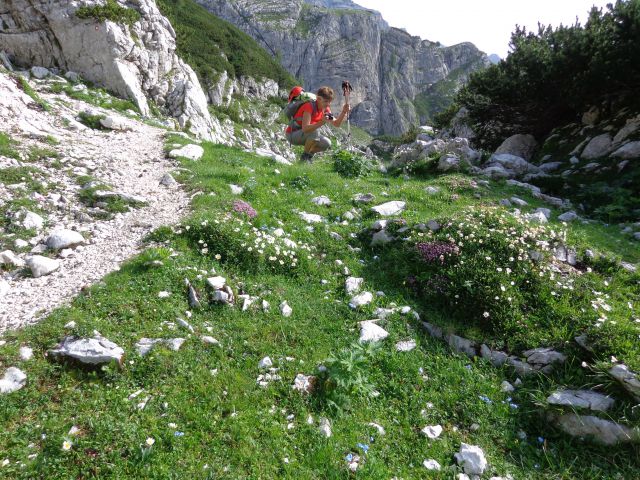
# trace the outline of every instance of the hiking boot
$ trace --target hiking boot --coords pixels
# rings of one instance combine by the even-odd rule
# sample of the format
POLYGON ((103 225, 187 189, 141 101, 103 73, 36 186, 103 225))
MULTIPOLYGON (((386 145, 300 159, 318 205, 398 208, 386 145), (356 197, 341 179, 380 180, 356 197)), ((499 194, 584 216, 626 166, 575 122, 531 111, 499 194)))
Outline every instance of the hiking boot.
POLYGON ((312 162, 313 154, 314 153, 303 152, 301 156, 301 161, 309 162, 310 163, 312 162))

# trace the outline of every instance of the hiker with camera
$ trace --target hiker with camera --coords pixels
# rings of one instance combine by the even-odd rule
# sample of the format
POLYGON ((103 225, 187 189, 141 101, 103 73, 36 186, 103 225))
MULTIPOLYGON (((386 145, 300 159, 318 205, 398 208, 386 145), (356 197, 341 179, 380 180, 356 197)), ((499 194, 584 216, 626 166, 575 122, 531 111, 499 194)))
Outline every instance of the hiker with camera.
POLYGON ((301 87, 295 87, 291 92, 289 98, 289 104, 287 108, 290 113, 291 121, 286 131, 286 137, 292 145, 304 145, 304 152, 300 158, 305 161, 311 161, 314 154, 328 149, 331 145, 330 139, 320 134, 319 130, 323 125, 330 124, 336 127, 340 127, 345 117, 350 111, 350 104, 346 101, 339 116, 335 118, 330 109, 330 105, 334 98, 334 91, 329 87, 321 87, 315 95, 306 93, 301 87))

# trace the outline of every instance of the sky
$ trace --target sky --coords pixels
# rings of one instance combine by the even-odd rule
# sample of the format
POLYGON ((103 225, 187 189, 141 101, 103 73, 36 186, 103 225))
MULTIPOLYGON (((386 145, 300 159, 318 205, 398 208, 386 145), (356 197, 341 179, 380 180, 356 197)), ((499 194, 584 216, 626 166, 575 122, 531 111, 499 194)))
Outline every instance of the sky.
POLYGON ((478 48, 488 54, 496 53, 503 59, 507 55, 510 35, 518 24, 536 32, 538 22, 556 27, 561 24, 572 25, 577 17, 583 25, 592 6, 605 7, 607 3, 615 3, 614 0, 430 0, 354 0, 357 4, 381 12, 384 18, 391 26, 405 29, 409 33, 431 41, 438 41, 445 45, 452 45, 467 41, 474 43, 478 48))

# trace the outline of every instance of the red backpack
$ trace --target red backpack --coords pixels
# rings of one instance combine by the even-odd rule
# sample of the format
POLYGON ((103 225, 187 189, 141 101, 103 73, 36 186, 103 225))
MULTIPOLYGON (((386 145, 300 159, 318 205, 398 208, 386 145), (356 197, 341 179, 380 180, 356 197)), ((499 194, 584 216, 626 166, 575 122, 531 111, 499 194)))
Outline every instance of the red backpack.
POLYGON ((316 95, 312 93, 306 92, 304 90, 301 86, 296 86, 291 91, 289 97, 289 102, 284 109, 285 116, 290 120, 289 124, 292 132, 296 131, 302 128, 301 123, 295 118, 301 106, 311 101, 313 110, 312 115, 316 114, 317 110, 316 95))

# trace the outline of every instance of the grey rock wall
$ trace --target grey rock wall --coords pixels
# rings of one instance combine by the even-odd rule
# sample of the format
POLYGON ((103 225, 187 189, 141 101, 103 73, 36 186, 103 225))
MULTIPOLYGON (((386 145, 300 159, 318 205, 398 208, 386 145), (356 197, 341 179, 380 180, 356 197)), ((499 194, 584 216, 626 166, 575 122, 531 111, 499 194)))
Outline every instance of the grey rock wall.
POLYGON ((128 0, 119 4, 140 12, 140 20, 130 26, 109 21, 99 22, 92 19, 79 19, 74 12, 81 6, 103 4, 94 0, 61 1, 39 0, 0 0, 0 50, 4 50, 15 64, 25 67, 36 65, 60 70, 77 72, 84 78, 136 103, 143 114, 149 114, 151 100, 177 119, 181 126, 204 138, 223 142, 227 141, 219 124, 208 114, 206 97, 193 70, 175 54, 175 32, 167 19, 161 15, 153 0, 128 0))
MULTIPOLYGON (((361 9, 349 9, 349 2, 314 1, 292 0, 284 2, 280 0, 195 0, 216 15, 236 25, 255 39, 269 52, 280 59, 283 66, 296 77, 302 80, 305 88, 312 91, 325 84, 339 90, 342 80, 349 80, 355 89, 351 101, 354 110, 351 117, 354 123, 373 133, 401 134, 410 126, 418 123, 418 114, 414 105, 415 97, 436 82, 454 78, 458 84, 465 80, 469 72, 490 64, 486 56, 470 43, 448 47, 412 36, 402 30, 391 28, 380 22, 380 13, 361 9), (324 8, 334 4, 341 8, 324 8)), ((342 102, 341 93, 332 108, 339 109, 342 102)))

